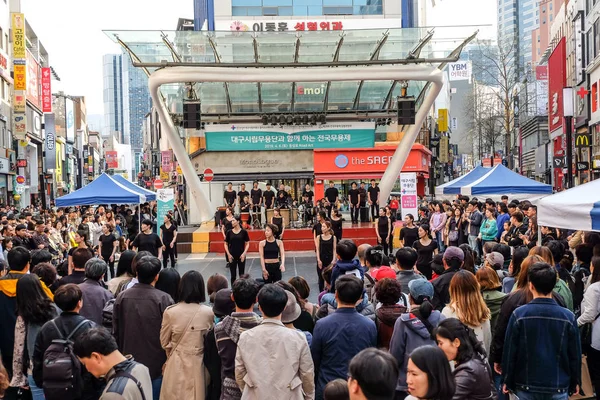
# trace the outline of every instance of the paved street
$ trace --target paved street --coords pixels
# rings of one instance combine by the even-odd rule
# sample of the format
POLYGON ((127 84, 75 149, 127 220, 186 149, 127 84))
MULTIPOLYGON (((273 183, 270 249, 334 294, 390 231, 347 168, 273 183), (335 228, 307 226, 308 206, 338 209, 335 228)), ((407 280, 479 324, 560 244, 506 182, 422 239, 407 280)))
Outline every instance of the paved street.
MULTIPOLYGON (((314 252, 290 252, 286 254, 285 271, 282 278, 287 281, 290 278, 298 275, 304 277, 308 282, 311 288, 310 301, 316 303, 318 295, 318 283, 316 271, 316 257, 314 252)), ((181 275, 190 270, 196 270, 202 273, 206 281, 212 274, 219 273, 230 279, 230 272, 225 266, 226 264, 224 255, 212 253, 206 254, 180 254, 177 269, 181 275)), ((256 279, 262 276, 261 271, 260 260, 257 254, 250 254, 246 264, 246 272, 256 279)))

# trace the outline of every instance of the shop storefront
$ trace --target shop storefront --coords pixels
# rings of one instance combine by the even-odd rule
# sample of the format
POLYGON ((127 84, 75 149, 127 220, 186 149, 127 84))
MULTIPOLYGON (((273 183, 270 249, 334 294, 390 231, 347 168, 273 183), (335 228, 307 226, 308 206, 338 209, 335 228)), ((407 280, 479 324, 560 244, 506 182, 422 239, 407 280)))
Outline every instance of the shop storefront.
MULTIPOLYGON (((343 188, 349 187, 352 182, 364 182, 368 184, 371 179, 380 180, 388 165, 396 149, 396 146, 378 146, 374 148, 360 149, 341 149, 319 150, 314 151, 315 194, 317 198, 323 198, 325 188, 329 181, 334 181, 337 185, 341 184, 343 188)), ((425 195, 431 160, 431 151, 421 144, 414 144, 407 159, 401 172, 415 172, 417 176, 417 195, 425 195)))

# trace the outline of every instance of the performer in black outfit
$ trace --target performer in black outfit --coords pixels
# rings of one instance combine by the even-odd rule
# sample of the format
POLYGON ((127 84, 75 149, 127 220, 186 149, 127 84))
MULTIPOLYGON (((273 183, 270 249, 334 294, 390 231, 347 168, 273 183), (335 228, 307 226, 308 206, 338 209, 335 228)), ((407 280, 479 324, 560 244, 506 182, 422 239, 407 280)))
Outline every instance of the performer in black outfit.
POLYGON ((313 197, 314 199, 314 193, 311 189, 311 186, 308 184, 306 184, 301 197, 306 198, 306 199, 310 204, 314 206, 313 197))
POLYGON ((280 187, 277 193, 277 197, 276 201, 279 208, 288 208, 288 199, 289 195, 285 188, 284 184, 280 184, 280 187))
POLYGON ((263 200, 265 207, 265 209, 270 210, 268 209, 273 209, 275 193, 271 190, 271 185, 272 184, 268 183, 266 185, 266 189, 263 193, 263 200))
POLYGON ((328 217, 331 218, 331 213, 332 207, 336 207, 337 209, 337 204, 339 200, 338 198, 339 196, 339 192, 337 188, 335 188, 333 180, 329 182, 329 187, 325 192, 325 198, 327 199, 328 203, 327 207, 328 217))
POLYGON ((379 213, 379 196, 380 190, 374 179, 372 179, 370 186, 368 189, 368 199, 371 211, 371 217, 373 221, 378 217, 379 213))
POLYGON ((256 180, 253 184, 253 189, 251 189, 250 196, 252 207, 253 217, 257 219, 261 223, 261 217, 262 195, 262 190, 258 187, 258 183, 256 180))
POLYGON ((235 190, 233 190, 231 181, 229 182, 223 196, 224 200, 224 205, 228 207, 232 207, 235 205, 236 199, 236 194, 235 190))
POLYGON ((348 193, 348 199, 350 206, 351 218, 352 224, 358 223, 359 209, 359 192, 357 188, 357 183, 352 181, 351 188, 348 193))
POLYGON ((367 191, 365 187, 365 183, 361 181, 360 186, 359 190, 358 188, 359 194, 359 200, 360 218, 361 222, 368 222, 368 216, 366 207, 367 197, 367 191))
POLYGON ((245 273, 245 269, 246 255, 249 248, 250 239, 247 231, 240 227, 240 218, 236 217, 231 221, 232 229, 227 232, 225 240, 225 247, 228 264, 231 274, 231 284, 233 285, 236 279, 236 268, 238 271, 240 276, 245 273))
POLYGON ((238 204, 240 207, 241 209, 241 206, 245 198, 249 196, 250 194, 246 191, 245 184, 244 185, 242 182, 240 191, 237 193, 238 199, 238 204))

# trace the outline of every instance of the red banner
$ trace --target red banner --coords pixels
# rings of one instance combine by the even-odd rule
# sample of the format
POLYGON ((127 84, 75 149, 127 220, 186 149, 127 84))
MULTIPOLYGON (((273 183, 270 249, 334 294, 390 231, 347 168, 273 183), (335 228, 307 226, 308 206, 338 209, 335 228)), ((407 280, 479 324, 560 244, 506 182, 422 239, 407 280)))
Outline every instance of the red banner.
POLYGON ((117 168, 119 167, 118 158, 118 152, 116 151, 106 151, 105 154, 106 165, 108 169, 112 169, 117 168))
POLYGON ((565 38, 563 37, 558 44, 548 59, 548 82, 549 94, 548 101, 549 123, 549 131, 552 132, 562 127, 563 123, 563 89, 566 85, 566 57, 565 38))
POLYGON ((42 68, 42 113, 52 113, 52 104, 51 81, 51 72, 50 68, 42 68))

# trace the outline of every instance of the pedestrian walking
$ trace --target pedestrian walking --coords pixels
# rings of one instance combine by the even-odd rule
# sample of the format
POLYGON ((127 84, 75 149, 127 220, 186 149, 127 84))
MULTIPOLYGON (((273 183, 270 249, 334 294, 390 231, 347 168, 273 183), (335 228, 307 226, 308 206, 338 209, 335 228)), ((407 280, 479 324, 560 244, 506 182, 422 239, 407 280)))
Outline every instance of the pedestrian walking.
MULTIPOLYGON (((454 398, 456 384, 446 357, 442 350, 433 345, 420 347, 413 351, 408 362, 408 375, 407 380, 408 390, 410 394, 405 400, 426 400, 430 399, 443 400, 450 400, 454 398)), ((401 397, 396 397, 396 399, 401 399, 401 397)))

